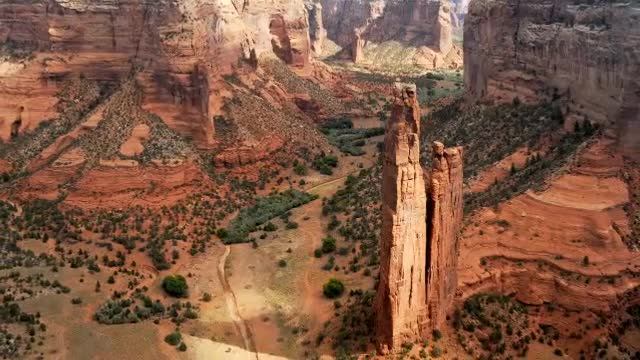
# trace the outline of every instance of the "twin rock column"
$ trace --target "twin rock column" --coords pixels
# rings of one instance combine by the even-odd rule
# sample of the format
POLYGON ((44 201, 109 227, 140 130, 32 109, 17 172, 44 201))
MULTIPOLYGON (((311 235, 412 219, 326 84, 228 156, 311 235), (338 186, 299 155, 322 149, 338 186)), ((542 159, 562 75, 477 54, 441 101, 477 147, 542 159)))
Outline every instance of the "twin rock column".
POLYGON ((433 146, 434 156, 428 191, 425 186, 425 174, 420 164, 420 109, 415 85, 395 83, 394 88, 394 99, 391 116, 386 126, 384 143, 382 193, 382 228, 380 250, 380 279, 375 303, 376 319, 376 334, 379 350, 384 354, 398 351, 404 343, 417 341, 442 324, 455 294, 457 279, 456 275, 458 240, 463 214, 463 172, 461 147, 445 149, 443 144, 435 142, 433 146))

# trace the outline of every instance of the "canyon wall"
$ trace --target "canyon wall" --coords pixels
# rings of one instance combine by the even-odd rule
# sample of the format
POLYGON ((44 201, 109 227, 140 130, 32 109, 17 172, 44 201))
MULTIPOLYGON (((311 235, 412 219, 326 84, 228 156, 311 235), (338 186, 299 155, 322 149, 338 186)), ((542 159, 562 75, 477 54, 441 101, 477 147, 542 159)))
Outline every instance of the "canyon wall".
POLYGON ((442 143, 434 143, 434 159, 428 191, 425 187, 425 176, 419 161, 420 110, 415 85, 396 84, 391 116, 385 132, 382 187, 382 227, 380 249, 380 278, 375 305, 376 313, 376 334, 378 347, 383 354, 399 351, 405 342, 414 342, 425 337, 446 320, 446 314, 453 302, 457 284, 458 241, 463 219, 463 182, 462 147, 445 149, 442 143))
POLYGON ((586 119, 617 129, 620 149, 626 154, 640 158, 640 117, 639 112, 640 86, 640 7, 637 2, 571 1, 563 0, 522 2, 517 0, 473 0, 470 5, 464 26, 464 60, 466 88, 475 99, 509 101, 516 97, 526 102, 562 97, 567 99, 566 113, 570 114, 568 126, 574 121, 586 119))
POLYGON ((157 113, 172 129, 192 138, 201 146, 210 145, 214 131, 212 118, 222 106, 214 84, 217 77, 231 72, 241 61, 255 67, 260 54, 275 54, 289 64, 300 67, 308 65, 310 51, 307 14, 303 0, 259 1, 216 0, 122 0, 42 0, 37 1, 13 1, 0 3, 0 95, 0 140, 9 139, 13 125, 19 133, 33 129, 42 121, 57 116, 55 93, 60 89, 60 81, 68 74, 82 74, 88 78, 116 83, 134 73, 143 88, 145 109, 157 113))
MULTIPOLYGON (((413 48, 415 53, 405 57, 429 67, 433 67, 436 55, 445 58, 453 49, 452 28, 452 6, 448 0, 416 0, 412 1, 396 0, 321 0, 324 24, 327 32, 327 37, 345 49, 350 49, 353 59, 358 57, 354 55, 363 51, 356 46, 368 49, 373 53, 371 57, 375 57, 376 49, 385 44, 379 51, 386 50, 389 57, 389 50, 399 45, 413 48), (359 35, 360 41, 356 39, 359 35)), ((442 65, 444 60, 440 59, 438 65, 442 65)), ((372 61, 372 65, 376 65, 376 61, 372 61)))

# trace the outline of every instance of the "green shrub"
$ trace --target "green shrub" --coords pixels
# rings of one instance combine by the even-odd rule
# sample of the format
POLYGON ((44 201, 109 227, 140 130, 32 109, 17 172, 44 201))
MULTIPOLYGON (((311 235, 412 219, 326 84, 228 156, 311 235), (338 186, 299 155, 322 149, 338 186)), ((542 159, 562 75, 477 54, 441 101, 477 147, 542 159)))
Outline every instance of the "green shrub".
POLYGON ((322 240, 322 252, 325 253, 330 253, 335 251, 336 249, 336 239, 331 236, 328 236, 322 240))
POLYGON ((175 331, 166 336, 164 340, 167 344, 174 346, 176 346, 181 343, 182 337, 180 333, 181 332, 175 331))
POLYGON ((271 222, 269 222, 264 226, 263 230, 267 232, 273 232, 277 230, 277 226, 271 222))
POLYGON ((288 265, 287 264, 286 260, 282 259, 278 261, 278 266, 282 268, 284 268, 288 265))
POLYGON ((186 296, 188 290, 188 286, 186 280, 183 276, 179 275, 168 275, 163 280, 162 286, 166 293, 174 297, 182 297, 186 296))
POLYGON ((302 176, 306 175, 307 173, 307 168, 302 164, 299 163, 294 166, 294 170, 295 174, 302 176))
POLYGON ((344 292, 345 288, 342 282, 335 278, 331 278, 328 282, 324 284, 323 288, 323 292, 324 296, 330 299, 334 299, 341 296, 344 292))

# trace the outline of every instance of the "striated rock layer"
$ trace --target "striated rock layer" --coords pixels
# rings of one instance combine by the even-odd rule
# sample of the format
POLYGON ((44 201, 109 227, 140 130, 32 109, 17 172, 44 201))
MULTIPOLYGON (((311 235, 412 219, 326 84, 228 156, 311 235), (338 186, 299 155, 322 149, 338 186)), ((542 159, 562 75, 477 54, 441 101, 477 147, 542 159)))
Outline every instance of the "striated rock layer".
POLYGON ((68 74, 82 74, 90 79, 115 82, 134 73, 143 88, 145 109, 158 114, 172 129, 192 138, 201 146, 211 145, 215 131, 212 119, 220 110, 220 95, 214 85, 217 78, 243 63, 256 66, 260 54, 274 54, 289 64, 303 68, 308 64, 310 51, 307 12, 302 0, 261 0, 240 2, 229 0, 123 0, 119 1, 97 0, 49 0, 45 1, 0 1, 0 48, 20 49, 24 54, 17 57, 0 53, 0 131, 0 139, 7 140, 13 131, 21 133, 36 128, 41 121, 56 117, 56 94, 61 79, 68 74))
POLYGON ((547 1, 537 0, 524 2, 517 0, 476 0, 471 3, 465 19, 464 50, 465 84, 471 95, 479 99, 510 101, 517 96, 520 100, 527 101, 561 97, 568 99, 565 110, 571 114, 569 120, 587 120, 616 128, 619 134, 619 146, 625 154, 640 157, 640 100, 640 7, 637 2, 572 1, 558 0, 547 1))
POLYGON ((385 135, 385 150, 383 163, 382 202, 382 229, 380 249, 380 280, 376 300, 376 334, 379 349, 384 353, 399 351, 404 342, 412 342, 426 335, 445 320, 447 310, 453 301, 457 284, 456 271, 459 233, 461 228, 463 212, 463 193, 462 148, 445 149, 441 143, 434 143, 434 162, 428 196, 425 188, 424 175, 419 159, 420 110, 414 85, 396 84, 395 99, 385 135))

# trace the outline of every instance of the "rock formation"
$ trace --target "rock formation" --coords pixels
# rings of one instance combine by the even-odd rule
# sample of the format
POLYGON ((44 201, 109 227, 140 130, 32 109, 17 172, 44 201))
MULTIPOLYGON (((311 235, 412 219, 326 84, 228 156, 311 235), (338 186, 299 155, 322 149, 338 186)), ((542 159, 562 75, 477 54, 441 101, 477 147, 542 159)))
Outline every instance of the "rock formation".
POLYGON ((456 290, 457 282, 456 270, 459 246, 458 237, 461 231, 463 216, 463 147, 445 148, 442 143, 435 142, 433 146, 433 162, 427 206, 427 227, 428 231, 427 258, 428 271, 427 288, 428 318, 435 327, 443 323, 446 318, 446 313, 451 304, 456 290))
POLYGON ((419 127, 420 109, 417 100, 415 87, 398 84, 395 89, 396 93, 391 116, 386 128, 382 186, 382 229, 380 249, 380 280, 376 301, 376 328, 379 347, 383 353, 399 349, 403 342, 416 339, 422 331, 426 306, 426 281, 427 277, 425 260, 427 255, 426 194, 422 168, 419 161, 420 150, 419 143, 419 127))
POLYGON ((318 2, 314 2, 307 5, 307 9, 309 18, 309 27, 310 43, 311 49, 316 56, 317 56, 322 54, 322 48, 324 40, 326 37, 326 31, 323 24, 322 11, 322 4, 318 2))
POLYGON ((41 121, 56 117, 56 94, 60 87, 60 79, 69 74, 84 74, 86 78, 117 83, 135 70, 144 94, 144 108, 162 117, 171 128, 205 146, 211 143, 214 133, 212 118, 220 109, 221 103, 214 84, 217 77, 230 72, 241 62, 255 65, 260 54, 275 54, 289 64, 301 67, 307 66, 310 53, 307 14, 303 0, 214 1, 122 0, 51 0, 47 1, 5 1, 0 3, 0 72, 0 138, 7 141, 18 109, 23 106, 20 131, 33 130, 41 121))
POLYGON ((477 98, 501 101, 510 101, 517 96, 522 102, 561 97, 567 100, 568 126, 575 120, 586 120, 617 128, 620 149, 626 154, 640 157, 640 108, 640 23, 638 19, 640 8, 636 2, 573 2, 559 1, 478 0, 471 3, 465 21, 464 50, 465 83, 468 91, 477 98))
POLYGON ((362 37, 361 32, 358 28, 354 32, 353 39, 353 43, 351 48, 352 54, 352 61, 357 64, 358 63, 362 62, 363 58, 363 55, 364 41, 362 37))
MULTIPOLYGON (((389 50, 400 46, 410 48, 414 51, 409 57, 405 51, 398 61, 432 67, 433 58, 437 55, 444 59, 453 49, 452 34, 452 24, 451 5, 448 0, 417 0, 413 1, 395 0, 376 0, 372 1, 356 0, 322 0, 322 4, 324 24, 327 31, 327 37, 351 52, 352 58, 361 60, 356 54, 362 53, 360 46, 365 45, 373 50, 385 43, 386 57, 389 57, 389 50), (361 41, 353 34, 359 33, 361 41)), ((452 60, 446 65, 451 65, 452 60)))
POLYGON ((434 158, 428 197, 425 187, 424 175, 419 159, 420 110, 414 85, 396 84, 391 116, 386 128, 382 191, 382 229, 380 249, 380 279, 376 300, 376 334, 379 349, 385 354, 399 350, 403 343, 415 341, 425 336, 445 320, 447 311, 453 300, 457 284, 456 270, 457 264, 458 238, 462 223, 463 209, 463 187, 462 148, 445 149, 441 143, 434 143, 434 158))

